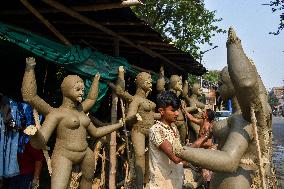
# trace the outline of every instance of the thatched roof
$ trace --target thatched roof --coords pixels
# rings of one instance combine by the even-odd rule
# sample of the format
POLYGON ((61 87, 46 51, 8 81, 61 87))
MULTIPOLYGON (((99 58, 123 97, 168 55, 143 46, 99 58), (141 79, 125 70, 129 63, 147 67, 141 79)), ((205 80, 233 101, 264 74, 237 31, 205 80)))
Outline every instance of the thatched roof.
POLYGON ((189 54, 182 51, 176 48, 163 39, 160 34, 153 30, 144 22, 136 17, 127 4, 137 4, 137 0, 129 0, 125 1, 113 0, 82 0, 78 1, 72 0, 60 0, 60 4, 51 0, 28 0, 30 1, 23 0, 19 1, 11 0, 0 6, 0 22, 23 28, 40 35, 62 43, 80 45, 84 47, 88 46, 103 53, 114 56, 115 52, 115 41, 119 39, 119 56, 126 58, 131 64, 144 69, 158 72, 161 65, 164 65, 166 75, 177 74, 185 76, 189 73, 197 75, 202 75, 207 70, 189 54))

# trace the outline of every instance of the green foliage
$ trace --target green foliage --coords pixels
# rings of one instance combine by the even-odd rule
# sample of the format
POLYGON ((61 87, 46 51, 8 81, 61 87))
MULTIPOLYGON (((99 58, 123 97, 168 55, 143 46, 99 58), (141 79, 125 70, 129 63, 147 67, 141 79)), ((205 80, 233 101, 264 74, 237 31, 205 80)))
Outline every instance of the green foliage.
MULTIPOLYGON (((207 85, 212 86, 217 86, 218 84, 218 83, 220 76, 220 71, 216 70, 213 70, 209 71, 202 76, 203 83, 205 80, 207 84, 207 85)), ((200 82, 200 78, 198 76, 194 75, 188 74, 188 82, 190 86, 194 86, 192 85, 197 82, 198 83, 200 82)))
POLYGON ((280 31, 284 29, 284 0, 273 0, 272 2, 271 0, 269 4, 265 4, 265 5, 269 5, 270 6, 273 13, 280 12, 280 22, 278 28, 276 32, 270 32, 270 34, 278 35, 280 32, 280 31))
POLYGON ((278 99, 272 91, 271 91, 268 96, 268 102, 272 109, 276 109, 274 108, 280 104, 278 99))
POLYGON ((194 83, 199 83, 200 81, 199 82, 199 77, 195 75, 189 74, 188 75, 188 80, 189 86, 193 86, 194 83))
POLYGON ((200 44, 206 44, 213 45, 210 42, 211 37, 216 35, 216 33, 225 33, 225 31, 214 24, 222 20, 221 18, 217 19, 215 17, 215 11, 210 11, 206 9, 204 4, 204 0, 145 0, 144 5, 134 7, 133 10, 137 15, 141 19, 146 21, 150 26, 158 32, 165 38, 169 40, 178 48, 184 51, 190 52, 195 58, 198 58, 199 52, 198 54, 200 44))
POLYGON ((212 84, 217 85, 219 80, 220 75, 220 71, 216 70, 211 70, 213 71, 208 71, 207 73, 202 76, 204 80, 206 80, 210 82, 212 84))

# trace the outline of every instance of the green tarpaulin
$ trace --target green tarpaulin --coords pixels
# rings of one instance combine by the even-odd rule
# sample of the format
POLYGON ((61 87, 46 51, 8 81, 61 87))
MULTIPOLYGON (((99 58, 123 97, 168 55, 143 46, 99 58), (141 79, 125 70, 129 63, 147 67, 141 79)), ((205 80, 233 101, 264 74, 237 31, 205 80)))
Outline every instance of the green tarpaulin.
MULTIPOLYGON (((126 59, 119 57, 113 57, 102 53, 97 51, 94 51, 90 48, 83 48, 77 45, 70 46, 66 46, 48 39, 32 33, 23 29, 11 26, 0 22, 0 35, 2 39, 6 40, 15 44, 47 60, 62 66, 68 70, 76 73, 87 78, 85 81, 86 90, 85 91, 87 95, 93 78, 98 71, 104 80, 114 81, 117 77, 118 66, 124 66, 126 73, 134 77, 139 73, 139 70, 135 69, 128 63, 126 59)), ((96 103, 92 109, 93 112, 97 110, 103 97, 104 97, 108 89, 108 87, 105 82, 100 82, 99 89, 99 94, 98 99, 96 103)), ((158 76, 158 74, 155 74, 151 76, 155 82, 158 76)))

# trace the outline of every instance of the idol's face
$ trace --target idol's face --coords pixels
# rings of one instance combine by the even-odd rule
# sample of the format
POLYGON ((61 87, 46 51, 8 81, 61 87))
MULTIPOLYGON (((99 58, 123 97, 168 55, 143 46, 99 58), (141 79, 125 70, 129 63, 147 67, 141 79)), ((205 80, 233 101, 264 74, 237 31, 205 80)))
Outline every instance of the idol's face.
POLYGON ((182 80, 180 79, 179 79, 176 84, 175 86, 175 90, 178 91, 182 91, 182 86, 183 88, 182 84, 182 80))
POLYGON ((148 92, 152 91, 152 80, 151 75, 145 72, 141 72, 141 74, 140 72, 136 79, 137 87, 139 87, 143 89, 144 91, 148 92))
POLYGON ((84 83, 81 81, 79 81, 75 83, 70 92, 70 98, 74 101, 81 103, 83 101, 84 89, 84 83))

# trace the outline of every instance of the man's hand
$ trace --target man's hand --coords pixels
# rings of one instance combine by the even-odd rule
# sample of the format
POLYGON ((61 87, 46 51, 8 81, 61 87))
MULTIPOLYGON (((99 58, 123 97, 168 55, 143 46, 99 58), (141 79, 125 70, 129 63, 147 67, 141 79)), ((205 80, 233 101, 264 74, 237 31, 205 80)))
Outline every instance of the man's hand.
POLYGON ((29 67, 34 67, 36 64, 35 58, 33 57, 29 57, 27 58, 26 59, 26 65, 31 66, 29 67))

